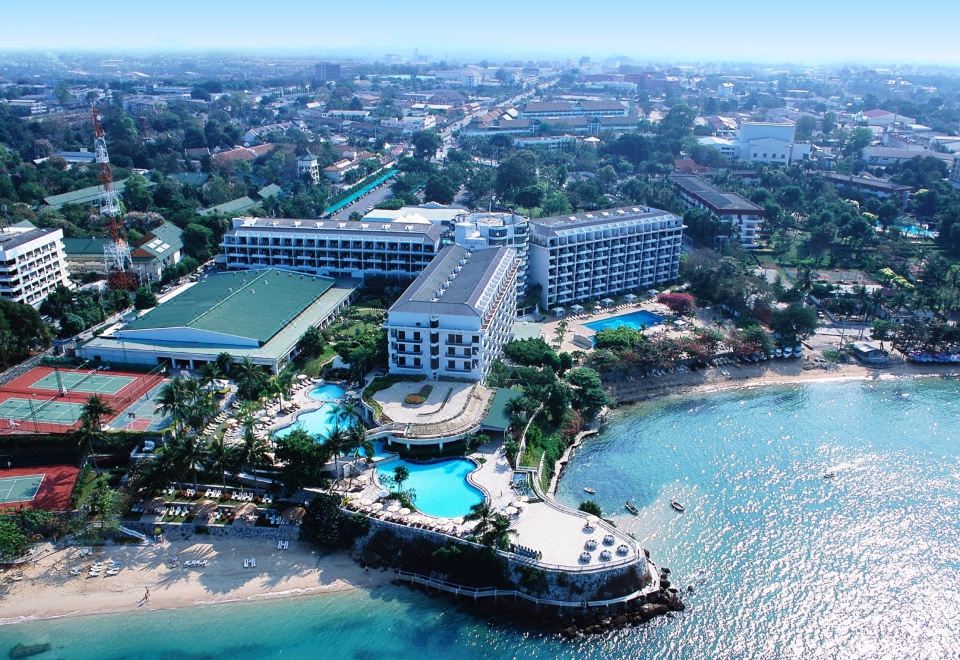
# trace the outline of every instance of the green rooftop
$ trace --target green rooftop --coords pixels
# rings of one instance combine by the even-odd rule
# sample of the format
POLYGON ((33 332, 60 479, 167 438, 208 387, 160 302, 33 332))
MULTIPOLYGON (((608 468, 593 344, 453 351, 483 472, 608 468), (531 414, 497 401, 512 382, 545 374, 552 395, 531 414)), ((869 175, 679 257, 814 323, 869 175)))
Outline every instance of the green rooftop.
POLYGON ((523 396, 523 391, 505 388, 497 388, 494 398, 486 415, 481 423, 481 427, 487 429, 504 432, 508 429, 510 422, 510 417, 507 411, 508 404, 513 400, 523 396))
MULTIPOLYGON (((98 202, 100 194, 100 186, 91 186, 89 187, 56 195, 44 197, 45 203, 53 208, 59 208, 66 204, 90 204, 98 202)), ((124 191, 126 179, 112 181, 111 188, 121 193, 124 191)), ((151 188, 157 185, 149 180, 146 187, 151 188)))
MULTIPOLYGON (((182 328, 254 340, 263 345, 312 304, 335 284, 333 279, 306 275, 273 269, 255 271, 231 272, 212 275, 130 323, 118 334, 135 331, 135 336, 149 337, 150 333, 142 331, 182 328)), ((163 333, 157 332, 154 340, 164 340, 163 333)))
POLYGON ((199 215, 209 215, 217 213, 227 215, 246 211, 259 205, 259 202, 255 201, 246 195, 240 198, 226 202, 222 204, 207 208, 199 211, 199 215))
POLYGON ((103 257, 104 247, 107 239, 100 237, 87 237, 85 238, 63 238, 64 253, 68 256, 91 256, 95 255, 103 257))

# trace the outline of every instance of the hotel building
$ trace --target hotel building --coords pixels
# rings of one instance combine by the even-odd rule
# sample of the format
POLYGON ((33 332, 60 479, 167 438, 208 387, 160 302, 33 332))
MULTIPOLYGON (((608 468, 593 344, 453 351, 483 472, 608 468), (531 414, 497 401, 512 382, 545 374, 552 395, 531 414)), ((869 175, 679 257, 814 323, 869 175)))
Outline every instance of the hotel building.
POLYGON ((670 178, 682 203, 688 208, 700 208, 708 211, 721 221, 733 226, 740 243, 745 247, 751 248, 757 246, 757 241, 764 216, 764 209, 735 193, 722 192, 716 187, 697 176, 692 175, 674 174, 670 178))
POLYGON ((320 276, 363 278, 369 276, 390 276, 411 279, 423 271, 440 250, 442 229, 429 223, 408 224, 399 222, 381 223, 240 217, 233 219, 233 228, 225 234, 221 246, 223 253, 219 258, 230 270, 246 270, 272 267, 298 271, 320 276))
POLYGON ((38 307, 49 294, 59 285, 70 287, 62 242, 63 232, 59 229, 40 229, 28 222, 23 222, 0 229, 0 296, 19 303, 25 303, 38 307))
POLYGON ((532 220, 529 253, 529 285, 541 285, 541 306, 547 308, 645 290, 678 277, 682 238, 682 219, 668 212, 646 207, 634 206, 572 215, 532 220))
POLYGON ((424 375, 430 378, 464 378, 478 381, 485 378, 494 359, 498 357, 505 342, 509 340, 516 313, 516 282, 518 263, 516 250, 510 247, 471 251, 458 244, 443 249, 389 310, 386 325, 389 349, 389 369, 392 374, 424 375))
POLYGON ((471 250, 509 246, 516 250, 519 263, 517 279, 518 297, 522 297, 526 291, 528 275, 528 258, 529 218, 511 213, 479 212, 460 216, 454 224, 454 242, 471 250))

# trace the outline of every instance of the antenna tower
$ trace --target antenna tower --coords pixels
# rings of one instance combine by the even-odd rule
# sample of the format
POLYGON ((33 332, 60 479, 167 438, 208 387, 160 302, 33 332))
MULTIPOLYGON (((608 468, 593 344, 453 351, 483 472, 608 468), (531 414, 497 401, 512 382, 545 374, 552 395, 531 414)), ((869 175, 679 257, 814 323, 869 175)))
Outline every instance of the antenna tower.
POLYGON ((122 235, 123 222, 122 218, 124 211, 119 191, 112 187, 112 174, 104 131, 100 122, 100 116, 95 106, 91 109, 94 132, 95 162, 99 165, 100 194, 99 199, 100 215, 107 217, 110 236, 110 240, 104 243, 104 266, 109 278, 111 288, 134 289, 138 283, 138 277, 132 271, 132 261, 130 247, 122 235))

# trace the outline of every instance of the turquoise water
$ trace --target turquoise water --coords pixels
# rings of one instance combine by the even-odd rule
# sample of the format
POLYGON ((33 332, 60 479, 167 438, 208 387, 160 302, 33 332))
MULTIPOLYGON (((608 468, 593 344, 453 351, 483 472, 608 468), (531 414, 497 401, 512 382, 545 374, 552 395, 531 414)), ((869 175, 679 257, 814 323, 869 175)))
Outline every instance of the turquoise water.
POLYGON ((281 428, 274 432, 273 436, 278 439, 284 437, 297 428, 302 428, 312 435, 326 436, 338 422, 337 405, 336 401, 345 393, 345 389, 333 384, 322 384, 314 388, 308 393, 309 397, 323 402, 319 408, 299 414, 294 423, 281 428))
POLYGON ((597 332, 608 329, 625 326, 634 329, 639 329, 643 327, 652 327, 659 324, 663 321, 663 317, 654 313, 643 310, 639 310, 633 312, 596 321, 586 323, 585 326, 597 332))
POLYGON ((392 477, 394 469, 399 465, 405 465, 410 473, 409 479, 403 483, 403 490, 413 489, 416 495, 414 503, 418 510, 432 516, 447 518, 453 518, 468 514, 472 506, 483 501, 483 493, 467 481, 467 475, 476 469, 476 465, 468 459, 453 459, 427 463, 417 463, 396 458, 376 466, 382 484, 384 475, 392 477))
POLYGON ((960 656, 960 448, 956 431, 960 405, 960 383, 936 380, 922 382, 817 384, 660 401, 616 410, 608 429, 580 447, 560 485, 560 499, 571 504, 581 501, 585 484, 597 489, 596 499, 650 548, 656 560, 672 568, 678 586, 695 585, 686 612, 636 628, 572 643, 489 625, 485 620, 463 614, 448 601, 390 587, 374 591, 166 612, 83 618, 0 627, 0 655, 15 643, 54 642, 53 658, 316 658, 664 658, 944 658, 960 656), (639 518, 622 512, 627 497, 642 506, 639 518), (685 514, 674 513, 668 503, 673 496, 688 506, 685 514))

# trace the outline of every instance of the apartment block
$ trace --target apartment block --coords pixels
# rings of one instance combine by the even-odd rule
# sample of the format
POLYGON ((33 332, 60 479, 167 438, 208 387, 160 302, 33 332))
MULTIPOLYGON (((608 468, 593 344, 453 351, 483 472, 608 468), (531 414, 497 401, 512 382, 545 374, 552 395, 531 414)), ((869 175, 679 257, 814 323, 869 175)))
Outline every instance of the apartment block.
POLYGON ((390 309, 386 324, 389 346, 389 371, 396 374, 424 375, 431 379, 454 378, 481 380, 485 378, 493 361, 500 355, 503 345, 510 339, 516 312, 516 280, 518 268, 517 252, 511 247, 471 251, 463 246, 454 245, 444 248, 390 309))
POLYGON ((528 285, 541 285, 541 306, 547 308, 645 290, 678 277, 683 228, 682 219, 666 211, 640 206, 633 206, 573 215, 531 220, 528 285))
POLYGON ((233 219, 233 227, 225 235, 220 245, 224 253, 218 258, 230 270, 245 270, 275 267, 329 277, 345 277, 388 276, 410 279, 421 273, 440 250, 442 229, 430 224, 381 223, 240 217, 233 219))
POLYGON ((59 229, 39 229, 27 221, 0 229, 0 295, 15 302, 28 304, 38 307, 48 295, 59 285, 70 286, 62 242, 63 232, 59 229))

